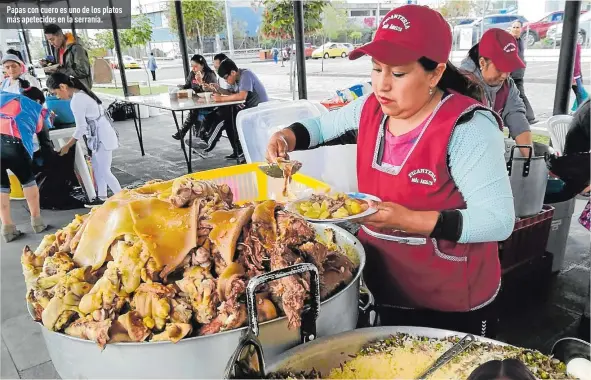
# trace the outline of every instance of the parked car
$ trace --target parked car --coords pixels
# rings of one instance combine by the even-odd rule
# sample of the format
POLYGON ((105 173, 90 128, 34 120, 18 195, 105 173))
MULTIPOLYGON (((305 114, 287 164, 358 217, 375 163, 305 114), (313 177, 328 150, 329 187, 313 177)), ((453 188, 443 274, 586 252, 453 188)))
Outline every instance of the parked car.
POLYGON ((495 28, 506 30, 514 21, 518 20, 524 23, 528 22, 526 18, 520 15, 508 14, 497 14, 493 15, 478 18, 470 23, 458 25, 454 26, 454 40, 459 43, 460 36, 460 30, 467 28, 472 28, 472 45, 476 44, 479 40, 482 33, 490 29, 495 28))
POLYGON ((349 52, 348 48, 342 44, 330 42, 314 50, 312 54, 312 58, 314 59, 325 58, 323 59, 340 57, 344 58, 348 56, 349 52))
POLYGON ((346 47, 348 49, 348 53, 349 53, 353 50, 355 49, 354 45, 350 43, 342 43, 342 45, 346 47))
POLYGON ((525 23, 522 30, 522 39, 524 36, 528 46, 533 46, 536 42, 546 38, 548 30, 551 26, 562 22, 564 15, 564 11, 555 11, 547 14, 541 19, 537 21, 525 23))
MULTIPOLYGON (((124 65, 125 69, 140 69, 140 66, 136 60, 132 57, 128 55, 124 55, 123 57, 124 65)), ((105 59, 109 60, 113 69, 118 69, 119 67, 119 63, 117 57, 105 57, 105 59)))
MULTIPOLYGON (((305 58, 307 59, 311 57, 313 52, 313 51, 317 48, 310 43, 304 43, 304 48, 305 58)), ((295 53, 296 51, 296 46, 294 43, 292 46, 292 52, 295 53)))
MULTIPOLYGON (((578 42, 583 45, 589 42, 589 38, 591 31, 591 12, 586 12, 580 16, 579 21, 579 31, 578 42)), ((563 23, 559 23, 552 26, 548 29, 546 37, 552 42, 556 41, 556 44, 559 45, 561 41, 562 30, 563 28, 563 23)))

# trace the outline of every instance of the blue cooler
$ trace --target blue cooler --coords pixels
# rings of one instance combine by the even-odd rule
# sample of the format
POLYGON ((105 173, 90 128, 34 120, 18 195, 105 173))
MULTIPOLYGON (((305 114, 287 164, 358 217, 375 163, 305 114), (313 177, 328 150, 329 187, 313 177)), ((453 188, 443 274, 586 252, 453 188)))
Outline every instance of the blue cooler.
POLYGON ((70 127, 75 127, 75 119, 70 107, 70 100, 62 100, 58 98, 54 95, 50 95, 46 97, 46 107, 50 110, 56 114, 54 122, 54 128, 58 129, 70 127))

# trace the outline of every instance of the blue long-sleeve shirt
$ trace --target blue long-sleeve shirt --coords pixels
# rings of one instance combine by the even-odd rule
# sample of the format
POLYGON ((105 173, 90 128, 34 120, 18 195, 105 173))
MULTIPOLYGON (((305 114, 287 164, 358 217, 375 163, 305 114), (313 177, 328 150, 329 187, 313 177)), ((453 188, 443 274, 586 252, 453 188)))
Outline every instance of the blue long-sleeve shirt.
MULTIPOLYGON (((466 209, 460 211, 462 215, 462 231, 459 243, 471 243, 495 241, 503 241, 509 237, 513 229, 515 221, 513 198, 504 158, 504 138, 493 115, 487 111, 477 111, 470 120, 458 125, 453 132, 448 150, 450 172, 453 179, 466 202, 466 209)), ((325 144, 359 128, 361 112, 367 98, 365 96, 336 111, 330 112, 320 117, 301 121, 310 135, 310 148, 325 144)))

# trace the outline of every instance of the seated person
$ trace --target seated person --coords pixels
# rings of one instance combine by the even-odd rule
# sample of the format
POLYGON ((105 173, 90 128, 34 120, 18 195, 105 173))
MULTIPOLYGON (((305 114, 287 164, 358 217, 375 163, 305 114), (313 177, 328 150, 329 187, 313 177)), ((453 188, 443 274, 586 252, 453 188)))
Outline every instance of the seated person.
POLYGON ((51 123, 48 110, 40 106, 45 101, 42 91, 35 87, 31 87, 27 81, 20 79, 19 85, 22 90, 22 94, 16 94, 5 91, 0 91, 1 180, 0 187, 0 217, 2 222, 1 233, 5 242, 10 242, 23 234, 16 227, 12 219, 10 209, 10 183, 7 171, 9 169, 18 179, 22 187, 31 215, 31 227, 38 234, 47 228, 41 217, 40 212, 39 191, 32 168, 33 148, 34 150, 33 136, 37 134, 42 148, 51 144, 46 126, 51 123))
MULTIPOLYGON (((233 150, 232 154, 226 157, 226 159, 243 159, 242 149, 239 140, 235 122, 236 116, 240 110, 255 107, 260 103, 268 101, 268 97, 264 86, 257 76, 251 71, 247 69, 239 69, 232 59, 226 58, 220 65, 218 69, 218 74, 220 78, 227 82, 229 89, 225 90, 216 85, 212 86, 216 89, 217 94, 214 95, 214 101, 219 102, 244 101, 244 104, 237 105, 226 107, 221 107, 218 109, 224 121, 224 127, 233 150)), ((215 139, 216 143, 221 136, 221 132, 215 139)))
POLYGON ((567 134, 564 149, 563 155, 559 157, 554 155, 550 156, 547 164, 550 171, 564 182, 564 186, 560 192, 546 194, 544 203, 554 203, 566 201, 574 197, 583 191, 587 190, 590 182, 590 101, 588 98, 579 108, 575 113, 567 134))
MULTIPOLYGON (((217 78, 215 73, 208 65, 205 59, 202 55, 196 54, 191 59, 191 65, 192 69, 184 85, 179 85, 179 89, 191 89, 196 93, 200 92, 213 91, 208 85, 212 83, 217 83, 217 78)), ((203 110, 190 110, 188 116, 185 120, 181 131, 176 133, 172 136, 174 139, 179 140, 185 136, 192 126, 196 126, 197 131, 202 121, 201 119, 205 114, 203 110)))

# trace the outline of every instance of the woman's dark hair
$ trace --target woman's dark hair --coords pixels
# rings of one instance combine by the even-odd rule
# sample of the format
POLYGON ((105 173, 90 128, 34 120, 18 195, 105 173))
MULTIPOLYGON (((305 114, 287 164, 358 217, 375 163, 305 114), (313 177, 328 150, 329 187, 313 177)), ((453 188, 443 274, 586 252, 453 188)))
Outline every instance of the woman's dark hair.
MULTIPOLYGON (((483 101, 483 92, 481 86, 466 75, 465 75, 455 66, 449 61, 446 63, 446 68, 437 86, 443 91, 451 90, 470 97, 479 101, 483 101)), ((435 70, 438 64, 438 63, 422 56, 418 61, 424 69, 424 70, 429 72, 435 70)))
POLYGON ((64 84, 69 87, 74 88, 80 90, 84 92, 99 104, 102 104, 102 102, 95 93, 91 91, 81 82, 77 78, 71 77, 65 74, 61 73, 53 73, 47 80, 46 84, 48 88, 54 90, 60 87, 58 85, 64 84))
POLYGON ((470 375, 467 380, 488 380, 497 379, 520 380, 535 380, 535 377, 522 362, 516 359, 506 359, 502 361, 498 360, 492 360, 485 363, 476 368, 470 375))
POLYGON ((214 72, 208 65, 205 59, 202 55, 196 54, 192 56, 191 61, 192 61, 199 64, 203 67, 203 70, 204 74, 214 73, 214 72))
POLYGON ((479 51, 479 43, 477 43, 469 50, 468 55, 468 57, 472 60, 477 67, 479 66, 479 60, 480 56, 479 51))
POLYGON ((22 92, 23 95, 30 99, 39 103, 40 104, 44 104, 45 102, 45 97, 43 93, 39 88, 35 87, 30 87, 28 88, 24 88, 22 92))
POLYGON ((228 58, 226 54, 222 53, 217 53, 213 58, 214 61, 217 60, 221 62, 227 59, 228 58))
POLYGON ((17 79, 19 83, 19 87, 22 89, 26 89, 30 87, 30 82, 26 80, 19 77, 17 79))
POLYGON ((9 48, 11 49, 7 49, 6 53, 15 55, 19 58, 21 62, 24 62, 21 52, 15 49, 9 48))

